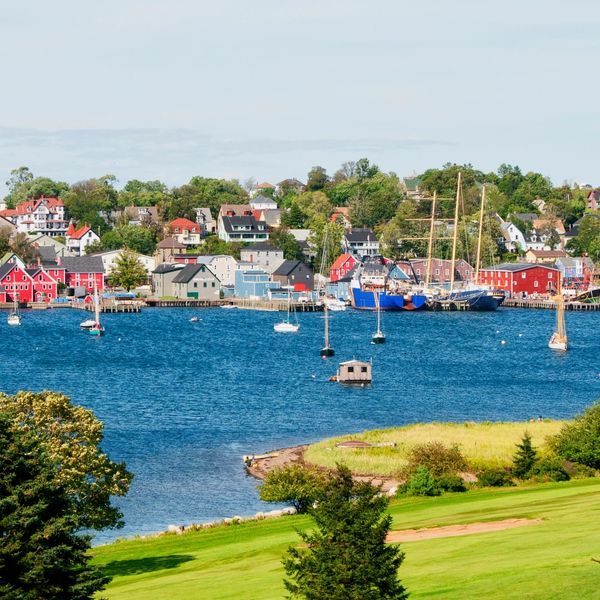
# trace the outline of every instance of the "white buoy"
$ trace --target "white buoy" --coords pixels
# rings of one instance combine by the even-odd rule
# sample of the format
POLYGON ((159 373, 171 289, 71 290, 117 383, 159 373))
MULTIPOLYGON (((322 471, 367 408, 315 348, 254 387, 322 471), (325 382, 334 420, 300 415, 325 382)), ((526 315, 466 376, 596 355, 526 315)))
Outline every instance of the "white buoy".
POLYGON ((500 330, 496 330, 496 334, 499 334, 500 332, 500 330))
POLYGON ((507 341, 506 343, 506 340, 502 339, 504 340, 501 340, 501 345, 506 345, 507 341))

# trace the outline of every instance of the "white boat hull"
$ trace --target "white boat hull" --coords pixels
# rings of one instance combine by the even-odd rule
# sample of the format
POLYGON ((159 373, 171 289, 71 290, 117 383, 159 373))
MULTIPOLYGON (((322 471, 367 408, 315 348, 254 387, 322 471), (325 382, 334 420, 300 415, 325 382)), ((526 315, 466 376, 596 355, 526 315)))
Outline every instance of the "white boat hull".
POLYGON ((552 336, 548 344, 550 349, 560 351, 568 351, 568 341, 566 338, 562 338, 555 333, 552 336))
POLYGON ((294 333, 299 331, 299 325, 284 322, 280 323, 274 325, 275 332, 284 333, 294 333))
POLYGON ((21 317, 18 315, 9 315, 7 319, 7 321, 8 325, 15 326, 21 325, 21 317))

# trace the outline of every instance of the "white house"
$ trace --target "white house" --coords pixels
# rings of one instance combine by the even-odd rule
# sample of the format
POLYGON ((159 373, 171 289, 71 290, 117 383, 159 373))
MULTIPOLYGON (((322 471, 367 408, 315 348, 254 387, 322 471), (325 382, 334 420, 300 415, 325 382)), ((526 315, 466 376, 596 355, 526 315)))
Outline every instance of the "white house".
POLYGON ((200 225, 201 235, 204 236, 209 233, 216 233, 217 227, 216 220, 212 216, 210 209, 206 207, 201 208, 195 208, 196 216, 196 222, 200 225))
POLYGON ((365 228, 353 228, 346 232, 342 241, 342 245, 345 252, 359 258, 366 256, 374 256, 379 254, 380 245, 375 234, 371 229, 365 228))
MULTIPOLYGON (((116 262, 123 252, 123 249, 117 249, 93 254, 90 256, 99 256, 102 260, 105 276, 109 277, 116 265, 116 262)), ((149 275, 156 269, 156 260, 151 256, 143 255, 134 252, 135 256, 144 267, 149 275)))
POLYGON ((272 199, 261 194, 260 194, 251 199, 249 204, 252 210, 276 210, 278 207, 277 203, 272 199))
POLYGON ((0 212, 0 216, 7 218, 17 227, 18 232, 30 233, 35 232, 47 235, 51 237, 64 236, 67 231, 67 222, 65 219, 65 208, 63 200, 59 198, 42 198, 22 202, 14 209, 5 209, 0 212))
POLYGON ((201 230, 199 224, 185 218, 177 218, 169 223, 169 228, 172 233, 174 238, 179 242, 187 246, 198 246, 201 242, 201 230))
POLYGON ((221 216, 218 225, 219 226, 218 233, 219 238, 227 242, 241 242, 246 243, 259 242, 268 240, 269 236, 267 225, 264 221, 258 221, 252 216, 221 216))
POLYGON ((524 251, 527 250, 527 243, 523 234, 520 229, 515 226, 512 222, 502 222, 500 225, 503 237, 505 241, 504 244, 507 251, 512 252, 524 251))
POLYGON ((71 222, 66 233, 67 250, 71 252, 76 256, 81 256, 85 254, 86 247, 100 240, 99 236, 87 224, 77 230, 72 222, 71 222))
POLYGON ((211 271, 215 274, 223 286, 233 286, 235 283, 235 273, 238 267, 238 261, 233 257, 229 255, 202 255, 197 257, 196 262, 199 264, 204 264, 208 266, 211 271))

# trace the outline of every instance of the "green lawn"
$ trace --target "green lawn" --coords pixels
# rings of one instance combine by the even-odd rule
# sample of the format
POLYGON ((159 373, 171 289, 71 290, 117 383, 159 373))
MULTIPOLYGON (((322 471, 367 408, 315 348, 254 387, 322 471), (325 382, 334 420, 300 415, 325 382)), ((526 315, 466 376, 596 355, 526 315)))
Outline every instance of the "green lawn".
MULTIPOLYGON (((585 600, 600 597, 600 564, 591 561, 591 557, 600 558, 600 478, 496 490, 482 490, 433 498, 415 498, 396 500, 390 506, 395 529, 456 524, 511 518, 543 518, 542 524, 498 532, 402 543, 406 558, 399 575, 414 598, 464 599, 479 598, 504 600, 508 598, 548 600, 552 598, 585 600)), ((104 565, 114 579, 102 596, 111 599, 146 600, 209 599, 272 599, 284 597, 283 576, 280 560, 288 545, 298 540, 295 528, 304 528, 311 522, 307 517, 296 516, 217 528, 175 536, 121 542, 95 549, 95 563, 104 565)))
POLYGON ((343 462, 355 473, 390 476, 400 476, 406 464, 409 452, 415 445, 435 441, 441 442, 447 446, 458 444, 464 456, 472 467, 500 466, 510 464, 515 450, 515 444, 520 441, 526 430, 531 434, 533 444, 542 451, 547 437, 558 433, 565 421, 544 421, 527 422, 477 423, 473 422, 459 423, 425 423, 384 430, 375 430, 324 440, 309 446, 304 455, 307 462, 333 468, 337 462, 343 462), (349 440, 358 440, 373 443, 394 443, 395 447, 378 447, 357 449, 336 447, 336 443, 349 440))

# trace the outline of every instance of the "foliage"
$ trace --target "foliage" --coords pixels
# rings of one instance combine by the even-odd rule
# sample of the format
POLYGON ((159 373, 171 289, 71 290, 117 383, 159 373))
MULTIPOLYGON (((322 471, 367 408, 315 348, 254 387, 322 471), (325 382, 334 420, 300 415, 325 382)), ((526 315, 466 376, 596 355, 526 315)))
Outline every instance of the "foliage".
POLYGON ((157 180, 151 181, 142 181, 134 179, 127 182, 122 190, 118 194, 118 204, 120 207, 135 206, 155 206, 161 203, 166 203, 171 198, 167 185, 162 182, 157 180))
POLYGON ((261 500, 269 502, 282 502, 291 503, 300 514, 307 511, 317 499, 322 490, 325 480, 323 473, 317 469, 294 464, 275 469, 268 473, 263 482, 259 487, 259 493, 261 500))
POLYGON ((99 250, 106 251, 124 248, 128 248, 140 254, 151 255, 155 250, 157 238, 157 233, 155 228, 142 226, 130 225, 121 225, 107 232, 101 236, 99 245, 95 245, 91 248, 85 250, 88 254, 99 250))
POLYGON ((315 269, 321 269, 322 259, 324 252, 326 259, 324 265, 325 275, 328 276, 331 266, 341 253, 341 242, 344 234, 344 230, 343 226, 336 222, 332 223, 323 218, 316 217, 312 220, 311 227, 311 234, 309 235, 308 242, 314 249, 316 256, 314 260, 315 269))
POLYGON ((10 230, 7 228, 0 228, 0 257, 4 256, 8 252, 11 250, 10 239, 10 230))
POLYGON ((69 185, 64 182, 58 182, 46 177, 34 177, 27 167, 20 167, 11 171, 11 176, 6 184, 9 189, 9 193, 4 199, 8 207, 13 207, 22 202, 31 199, 36 199, 42 197, 61 197, 69 189, 69 185))
POLYGON ((537 452, 533 446, 530 434, 526 431, 521 440, 516 446, 517 450, 513 458, 513 474, 517 477, 523 479, 527 477, 537 459, 537 452))
POLYGON ((238 242, 227 242, 218 238, 218 236, 214 234, 210 234, 204 239, 204 243, 198 248, 194 250, 204 255, 230 255, 239 260, 242 247, 243 249, 243 244, 238 242))
POLYGON ((407 473, 415 473, 419 468, 424 467, 431 473, 433 477, 437 477, 448 474, 453 474, 463 471, 467 468, 467 463, 458 445, 454 444, 449 447, 438 441, 434 441, 414 446, 411 450, 408 458, 407 473))
POLYGON ((27 234, 23 232, 19 232, 13 236, 9 243, 10 249, 21 258, 26 265, 30 264, 36 260, 40 252, 31 243, 27 234))
POLYGON ((307 182, 306 189, 310 192, 318 191, 323 189, 327 183, 329 179, 326 172, 325 168, 318 166, 314 166, 309 172, 307 176, 307 182))
POLYGON ((116 179, 114 175, 105 175, 105 176, 81 181, 72 185, 70 189, 63 197, 65 207, 71 218, 75 220, 80 226, 87 222, 99 236, 109 228, 108 222, 111 217, 111 213, 117 206, 118 191, 115 189, 116 179))
POLYGON ((550 445, 557 455, 567 460, 578 463, 596 469, 600 469, 600 401, 597 401, 571 422, 565 424, 559 433, 550 440, 550 445))
POLYGON ((587 254, 595 261, 600 260, 600 218, 591 214, 583 217, 579 225, 578 234, 568 242, 568 249, 572 254, 577 255, 587 254))
POLYGON ((477 473, 478 481, 478 485, 486 487, 505 487, 514 485, 510 471, 505 468, 489 468, 480 471, 477 473))
POLYGON ((289 210, 281 213, 281 224, 283 226, 295 229, 304 227, 307 219, 307 215, 303 211, 298 204, 295 199, 291 203, 289 210))
POLYGON ((397 572, 405 557, 397 545, 386 544, 386 537, 391 525, 391 516, 385 514, 388 503, 387 498, 379 494, 379 489, 366 482, 357 483, 353 481, 351 473, 346 467, 338 465, 335 475, 326 485, 316 506, 308 510, 315 522, 316 528, 310 532, 299 532, 304 547, 290 547, 283 563, 288 578, 283 583, 293 598, 340 600, 365 600, 402 599, 407 598, 407 593, 397 577, 397 572))
POLYGON ((68 397, 59 393, 45 391, 40 393, 20 392, 12 396, 0 393, 0 410, 10 414, 16 426, 35 434, 50 458, 56 466, 55 482, 57 486, 63 486, 72 497, 80 527, 98 529, 123 526, 121 511, 109 503, 111 495, 122 496, 127 493, 132 477, 123 463, 114 463, 100 448, 103 437, 103 426, 91 410, 72 404, 68 397))
POLYGON ((269 235, 269 242, 274 246, 282 250, 283 250, 285 260, 303 260, 304 258, 302 247, 294 237, 287 228, 282 226, 272 230, 269 235))
POLYGON ((463 492, 468 491, 464 481, 460 476, 456 475, 446 474, 436 478, 436 483, 439 489, 445 492, 463 492))
POLYGON ((570 479, 570 476, 564 467, 561 460, 555 457, 544 457, 536 462, 532 467, 529 473, 531 478, 537 481, 566 481, 570 479))
POLYGON ((148 276, 146 269, 140 261, 135 253, 128 249, 125 249, 116 260, 114 268, 110 276, 111 284, 116 287, 124 287, 128 292, 133 288, 143 283, 147 280, 148 276))
POLYGON ((388 222, 394 215, 404 197, 398 177, 394 174, 388 174, 377 172, 370 177, 358 178, 358 182, 349 203, 350 209, 351 222, 356 226, 364 226, 371 227, 388 222))
POLYGON ((33 433, 15 426, 8 415, 0 414, 0 508, 0 596, 6 600, 63 599, 83 600, 91 598, 108 583, 109 579, 96 568, 89 565, 90 557, 87 553, 90 547, 89 537, 76 534, 80 525, 70 495, 63 485, 57 485, 53 462, 33 433))
POLYGON ((419 465, 404 485, 399 488, 399 491, 409 496, 439 496, 441 491, 436 480, 427 467, 419 465))

